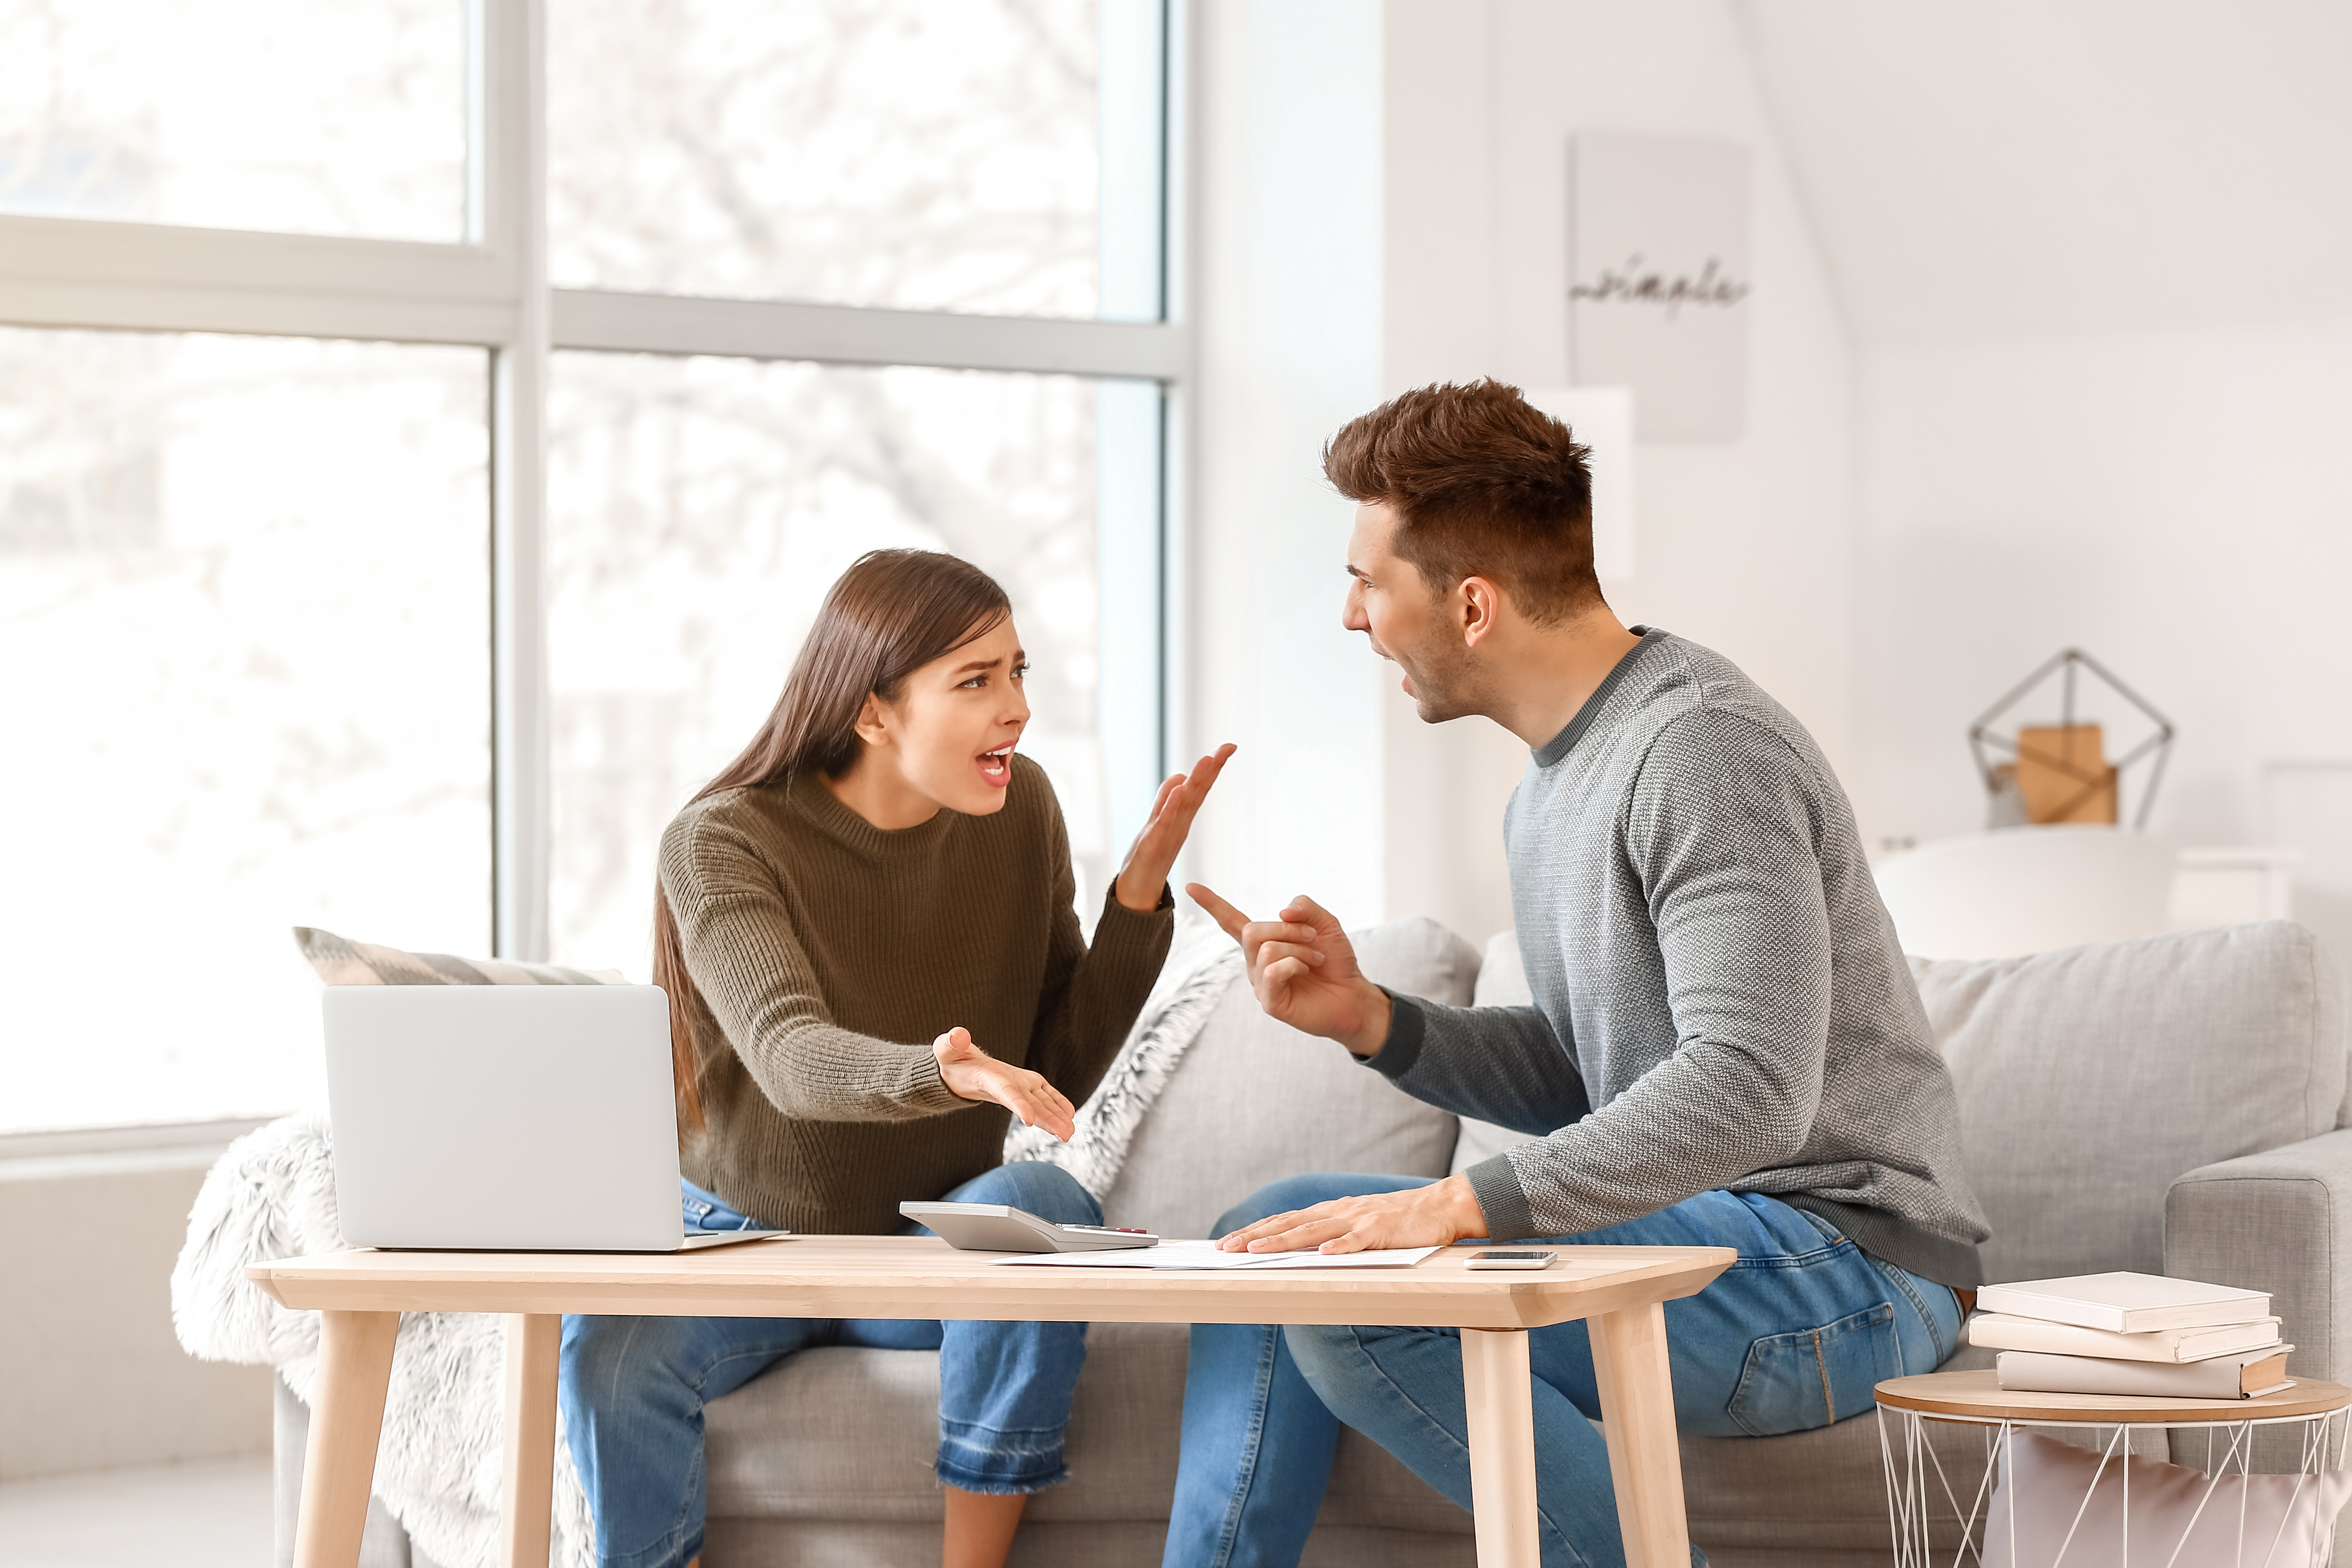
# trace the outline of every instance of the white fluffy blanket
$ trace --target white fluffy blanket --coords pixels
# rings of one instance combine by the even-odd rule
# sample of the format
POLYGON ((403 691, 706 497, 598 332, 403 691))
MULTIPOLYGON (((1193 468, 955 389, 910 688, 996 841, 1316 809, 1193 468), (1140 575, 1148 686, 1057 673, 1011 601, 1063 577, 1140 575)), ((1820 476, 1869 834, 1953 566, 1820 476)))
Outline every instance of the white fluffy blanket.
MULTIPOLYGON (((319 1346, 319 1317, 281 1308, 243 1278, 250 1262, 341 1250, 333 1185, 331 1135, 324 1115, 312 1110, 289 1116, 237 1140, 210 1171, 191 1214, 187 1239, 172 1278, 172 1314, 183 1347, 197 1358, 273 1366, 303 1403, 310 1404, 319 1346)), ((495 1559, 499 1491, 503 1346, 499 1321, 483 1314, 409 1313, 402 1318, 373 1489, 423 1553, 448 1568, 489 1568, 495 1559)), ((1005 1142, 1006 1159, 1043 1159, 1062 1165, 1098 1198, 1111 1190, 1137 1126, 1239 971, 1239 952, 1213 925, 1186 925, 1159 984, 1102 1083, 1078 1112, 1076 1134, 1068 1145, 1016 1125, 1005 1142)), ((593 1568, 593 1532, 587 1504, 566 1447, 558 1440, 554 1507, 553 1568, 593 1568)))
MULTIPOLYGON (((331 1135, 323 1112, 307 1110, 264 1127, 233 1143, 208 1174, 191 1214, 188 1237, 172 1278, 173 1315, 182 1346, 197 1358, 271 1365, 306 1405, 310 1402, 319 1347, 319 1315, 282 1308, 243 1278, 248 1262, 342 1250, 334 1202, 331 1135)), ((495 1562, 500 1481, 503 1342, 499 1320, 484 1314, 408 1313, 403 1316, 394 1360, 373 1489, 424 1554, 449 1568, 490 1568, 495 1562)), ((593 1568, 589 1510, 568 1453, 559 1444, 554 1490, 554 1568, 593 1568)))
POLYGON ((1005 1161, 1035 1160, 1060 1165, 1098 1200, 1107 1195, 1116 1182, 1137 1128, 1211 1014, 1242 971, 1241 952, 1231 938, 1211 921, 1198 920, 1180 922, 1170 956, 1129 1037, 1097 1088, 1078 1111, 1073 1137, 1066 1146, 1043 1131, 1014 1124, 1010 1130, 1003 1151, 1005 1161))

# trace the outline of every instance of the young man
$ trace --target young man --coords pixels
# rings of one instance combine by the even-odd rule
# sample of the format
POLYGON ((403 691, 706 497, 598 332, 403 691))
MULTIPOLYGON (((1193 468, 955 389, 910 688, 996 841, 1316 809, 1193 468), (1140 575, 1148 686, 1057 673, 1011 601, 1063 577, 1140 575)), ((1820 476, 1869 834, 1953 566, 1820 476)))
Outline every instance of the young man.
MULTIPOLYGON (((1878 1379, 1932 1369, 1953 1352, 1987 1227, 1960 1166, 1956 1100, 1833 773, 1803 726, 1724 658, 1656 628, 1625 628, 1604 603, 1593 573, 1587 449, 1510 387, 1484 382, 1412 391, 1342 428, 1323 455, 1328 478, 1360 507, 1349 547, 1346 624, 1398 667, 1424 721, 1482 714, 1515 733, 1533 755, 1504 817, 1517 929, 1535 1006, 1456 1009, 1390 994, 1363 978, 1338 919, 1302 896, 1271 921, 1254 921, 1204 887, 1190 890, 1244 946, 1255 994, 1269 1016, 1338 1042, 1410 1095, 1542 1137, 1446 1179, 1299 1176, 1265 1189, 1226 1217, 1228 1248, 1350 1250, 1491 1239, 1730 1246, 1739 1259, 1702 1293, 1665 1306, 1678 1420, 1688 1433, 1761 1436, 1817 1427, 1868 1409, 1878 1379)), ((1194 1331, 1170 1565, 1296 1563, 1318 1508, 1341 1420, 1371 1436, 1460 1506, 1471 1506, 1458 1334, 1446 1329, 1200 1327, 1194 1331)), ((1577 1322, 1531 1334, 1543 1563, 1587 1568, 1622 1562, 1586 1329, 1577 1322)))

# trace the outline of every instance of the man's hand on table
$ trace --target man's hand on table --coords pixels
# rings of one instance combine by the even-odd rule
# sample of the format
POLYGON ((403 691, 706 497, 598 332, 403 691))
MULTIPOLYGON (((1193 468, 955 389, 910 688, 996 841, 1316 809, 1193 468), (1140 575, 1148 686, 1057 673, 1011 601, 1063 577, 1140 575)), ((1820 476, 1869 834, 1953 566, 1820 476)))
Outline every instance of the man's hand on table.
POLYGON ((1303 1032, 1336 1040, 1359 1058, 1377 1055, 1387 1037, 1392 1006, 1387 994, 1361 974, 1349 941, 1337 918, 1303 895, 1292 900, 1276 921, 1256 921, 1203 885, 1193 883, 1186 890, 1243 948, 1253 991, 1267 1015, 1303 1032))
POLYGON ((1332 1254, 1448 1244, 1462 1237, 1486 1236, 1486 1220, 1465 1175, 1455 1174, 1423 1187, 1339 1199, 1269 1217, 1221 1237, 1217 1245, 1222 1251, 1276 1252, 1312 1249, 1332 1254))

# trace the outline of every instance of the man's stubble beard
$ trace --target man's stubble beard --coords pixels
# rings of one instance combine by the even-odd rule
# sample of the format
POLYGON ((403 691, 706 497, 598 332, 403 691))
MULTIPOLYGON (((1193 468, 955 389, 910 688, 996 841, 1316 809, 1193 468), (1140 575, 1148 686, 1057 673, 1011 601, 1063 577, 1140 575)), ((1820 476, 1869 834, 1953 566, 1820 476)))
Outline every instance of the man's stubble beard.
POLYGON ((1400 649, 1396 661, 1412 679, 1417 715, 1425 723, 1437 724, 1483 712, 1477 696, 1470 653, 1456 640, 1433 637, 1426 646, 1410 650, 1412 661, 1408 665, 1400 649))

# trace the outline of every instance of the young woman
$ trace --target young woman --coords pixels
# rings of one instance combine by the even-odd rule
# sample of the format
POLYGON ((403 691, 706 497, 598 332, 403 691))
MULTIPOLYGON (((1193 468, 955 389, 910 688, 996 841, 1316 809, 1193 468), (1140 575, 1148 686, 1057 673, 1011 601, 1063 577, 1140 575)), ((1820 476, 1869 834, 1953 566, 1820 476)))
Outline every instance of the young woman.
MULTIPOLYGON (((891 550, 864 555, 829 592, 773 711, 750 745, 683 810, 663 836, 656 912, 656 979, 669 994, 688 1226, 771 1226, 824 1235, 903 1232, 897 1205, 909 1198, 1009 1203, 1059 1223, 1103 1223, 1095 1201, 1057 1166, 999 1163, 1010 1115, 1068 1139, 1075 1111, 1118 1049, 1161 965, 1173 931, 1168 871, 1232 746, 1164 783, 1087 944, 1079 931, 1066 829, 1046 776, 1014 750, 1028 719, 1021 646, 1003 590, 977 568, 944 553, 891 550)), ((1083 1324, 567 1317, 562 1384, 569 1445, 595 1515, 597 1558, 609 1568, 672 1568, 698 1560, 704 1529, 703 1407, 802 1348, 824 1343, 940 1351, 940 1480, 946 1489, 944 1563, 950 1568, 999 1568, 1030 1494, 1066 1479, 1061 1436, 1084 1351, 1083 1324)))

